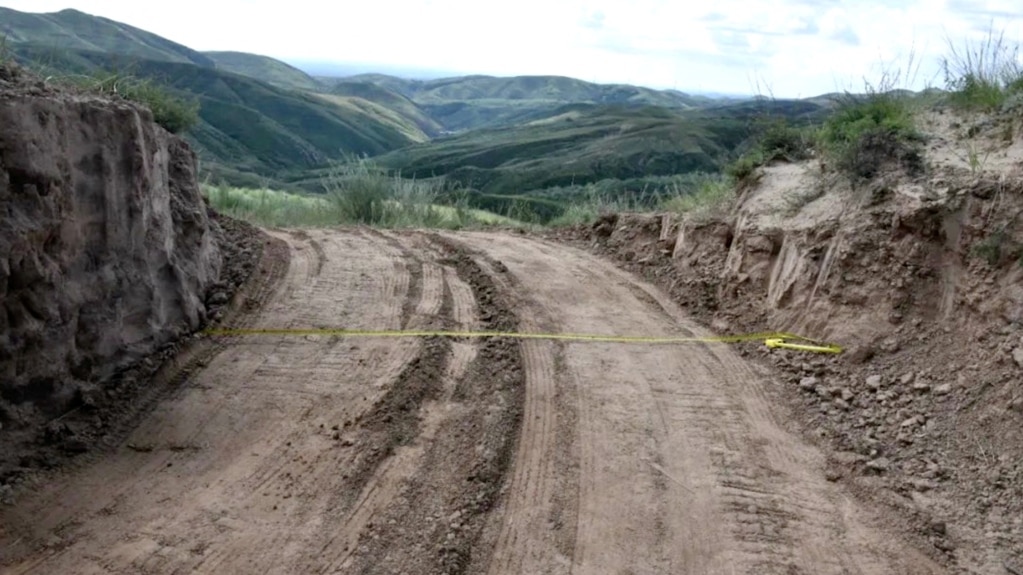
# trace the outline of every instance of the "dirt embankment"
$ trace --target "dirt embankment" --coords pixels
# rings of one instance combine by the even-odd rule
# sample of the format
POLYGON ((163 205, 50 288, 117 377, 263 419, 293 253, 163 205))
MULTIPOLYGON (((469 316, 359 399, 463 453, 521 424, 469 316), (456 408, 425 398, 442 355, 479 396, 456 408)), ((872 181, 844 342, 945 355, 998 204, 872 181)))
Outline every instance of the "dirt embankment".
POLYGON ((665 288, 685 309, 722 334, 782 329, 843 344, 848 351, 839 357, 814 356, 750 346, 744 351, 776 364, 789 378, 784 390, 797 421, 833 451, 827 477, 898 510, 908 525, 968 572, 997 573, 1023 568, 1023 417, 1023 182, 1019 172, 971 173, 935 162, 928 177, 912 181, 894 174, 855 189, 806 165, 779 165, 765 169, 758 181, 743 193, 729 218, 696 222, 663 216, 609 216, 590 228, 559 235, 607 256, 665 288))
POLYGON ((231 221, 220 227, 207 211, 196 182, 196 157, 185 142, 155 125, 149 112, 129 103, 58 91, 17 68, 0 66, 0 386, 0 486, 28 470, 56 463, 60 455, 88 451, 93 440, 109 432, 115 419, 102 411, 114 404, 130 401, 163 360, 173 357, 175 339, 198 328, 220 306, 259 256, 251 241, 257 232, 231 221), (223 270, 220 240, 229 239, 230 266, 223 270))

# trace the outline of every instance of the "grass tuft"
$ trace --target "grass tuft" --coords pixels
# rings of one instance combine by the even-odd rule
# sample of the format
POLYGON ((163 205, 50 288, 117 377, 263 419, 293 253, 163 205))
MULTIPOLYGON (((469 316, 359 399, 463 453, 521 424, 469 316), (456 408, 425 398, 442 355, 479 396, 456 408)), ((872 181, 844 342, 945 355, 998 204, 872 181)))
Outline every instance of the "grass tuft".
POLYGON ((327 227, 338 224, 338 219, 333 207, 325 198, 278 191, 264 188, 254 189, 205 185, 202 190, 213 208, 220 213, 264 227, 327 227))
POLYGON ((590 185, 569 203, 561 214, 547 223, 548 227, 567 227, 592 224, 604 215, 633 211, 637 210, 637 202, 625 196, 602 193, 596 186, 590 185))
POLYGON ((942 69, 950 103, 962 109, 989 112, 999 110, 1011 96, 1023 94, 1023 66, 1020 59, 1020 45, 1007 41, 1004 31, 997 32, 990 27, 984 38, 976 42, 965 41, 958 45, 950 39, 946 39, 949 54, 942 59, 942 69))
POLYGON ((734 203, 736 196, 736 183, 731 177, 714 174, 705 174, 692 189, 676 188, 671 195, 664 198, 660 205, 660 209, 686 215, 693 218, 698 219, 725 215, 734 203))
POLYGON ((149 79, 144 79, 128 74, 106 71, 98 71, 88 74, 75 74, 52 76, 47 79, 59 85, 92 94, 110 97, 120 97, 143 106, 151 110, 155 122, 169 131, 176 134, 184 133, 195 126, 199 120, 199 105, 197 100, 179 97, 163 86, 149 79))
POLYGON ((783 117, 766 116, 756 120, 753 129, 752 146, 725 168, 725 173, 738 182, 743 182, 749 179, 758 168, 779 160, 790 162, 805 160, 813 155, 818 129, 814 126, 795 126, 783 117))
POLYGON ((427 228, 458 228, 481 224, 463 201, 443 207, 438 204, 440 198, 456 196, 446 189, 443 180, 421 180, 400 178, 400 174, 390 175, 382 168, 365 158, 357 158, 333 164, 325 180, 326 196, 342 223, 398 228, 418 227, 427 228))

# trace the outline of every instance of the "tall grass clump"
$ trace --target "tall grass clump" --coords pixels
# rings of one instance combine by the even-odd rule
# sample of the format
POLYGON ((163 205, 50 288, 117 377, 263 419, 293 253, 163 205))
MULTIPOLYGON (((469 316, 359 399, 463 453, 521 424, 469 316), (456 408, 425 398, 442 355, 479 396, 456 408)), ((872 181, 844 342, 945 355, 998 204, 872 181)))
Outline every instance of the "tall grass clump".
POLYGON ((477 216, 477 211, 469 209, 464 200, 440 206, 440 199, 459 196, 447 189, 444 180, 430 180, 402 179, 399 174, 392 175, 366 158, 349 159, 332 164, 325 179, 326 199, 334 209, 341 223, 400 228, 418 227, 423 228, 460 228, 484 223, 477 216))
POLYGON ((232 187, 205 185, 203 191, 210 204, 217 212, 264 227, 327 227, 339 224, 339 218, 334 206, 323 197, 297 194, 267 189, 249 189, 232 187))
POLYGON ((1020 44, 1006 40, 1004 31, 997 32, 990 27, 987 33, 980 41, 964 41, 958 45, 947 37, 948 54, 942 59, 942 68, 946 88, 949 92, 949 102, 962 109, 974 111, 995 111, 1001 108, 1011 96, 1023 94, 1023 65, 1020 60, 1020 44))
POLYGON ((854 180, 868 180, 876 176, 887 166, 895 166, 904 168, 911 173, 917 173, 923 169, 922 136, 917 129, 912 110, 906 96, 898 93, 878 91, 860 95, 846 95, 839 103, 838 111, 826 121, 821 132, 822 148, 833 161, 836 168, 854 180))
POLYGON ((549 221, 546 225, 550 227, 568 227, 591 224, 597 221, 600 217, 611 214, 631 211, 635 210, 635 201, 630 201, 627 197, 613 195, 602 192, 593 186, 587 186, 586 190, 581 193, 567 204, 563 212, 558 216, 549 221))
POLYGON ((465 193, 448 188, 443 182, 406 180, 390 175, 368 160, 355 160, 333 165, 325 182, 326 194, 303 194, 264 189, 251 189, 223 186, 203 185, 203 191, 211 206, 218 212, 265 227, 329 227, 341 225, 363 225, 394 228, 435 228, 452 229, 498 225, 519 227, 522 223, 499 215, 470 207, 465 193))

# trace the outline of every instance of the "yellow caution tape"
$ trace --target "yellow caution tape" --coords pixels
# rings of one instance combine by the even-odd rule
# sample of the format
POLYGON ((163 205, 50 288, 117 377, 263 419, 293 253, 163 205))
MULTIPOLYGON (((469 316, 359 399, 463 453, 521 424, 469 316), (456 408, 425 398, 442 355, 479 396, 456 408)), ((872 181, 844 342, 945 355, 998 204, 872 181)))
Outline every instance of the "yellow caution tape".
POLYGON ((462 338, 504 338, 617 343, 671 344, 694 343, 735 343, 762 340, 768 347, 822 353, 842 353, 843 347, 784 332, 770 332, 741 335, 706 337, 642 336, 619 336, 584 334, 559 334, 481 331, 395 330, 321 329, 227 328, 223 329, 207 329, 203 333, 209 336, 269 335, 290 336, 327 335, 349 337, 439 337, 462 338))

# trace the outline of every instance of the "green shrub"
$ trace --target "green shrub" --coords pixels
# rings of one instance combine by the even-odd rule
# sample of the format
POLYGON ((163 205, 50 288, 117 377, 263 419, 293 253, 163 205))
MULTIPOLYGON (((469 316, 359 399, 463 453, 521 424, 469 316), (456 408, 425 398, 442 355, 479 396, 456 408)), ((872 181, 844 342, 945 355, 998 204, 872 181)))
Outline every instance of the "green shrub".
POLYGON ((837 168, 855 180, 874 178, 885 166, 899 166, 914 174, 923 169, 922 136, 917 130, 908 97, 892 90, 882 91, 869 91, 864 95, 847 95, 839 100, 837 110, 825 123, 820 132, 821 146, 837 168))
POLYGON ((737 159, 726 167, 725 171, 728 176, 739 182, 745 181, 752 176, 756 169, 768 163, 767 158, 762 149, 758 148, 755 148, 743 154, 737 159))
POLYGON ((791 161, 805 160, 810 156, 813 149, 815 131, 813 127, 803 127, 795 126, 782 118, 764 118, 759 127, 758 146, 764 155, 767 162, 782 158, 791 161))
POLYGON ((196 100, 186 99, 173 95, 166 89, 148 80, 140 80, 128 83, 121 91, 121 95, 131 101, 144 105, 152 111, 155 122, 170 132, 177 134, 183 133, 194 127, 199 121, 199 105, 196 100))
POLYGON ((623 195, 613 195, 603 192, 596 185, 588 185, 585 190, 571 200, 559 215, 546 223, 551 227, 563 227, 592 224, 602 216, 610 214, 636 210, 636 202, 623 195))

